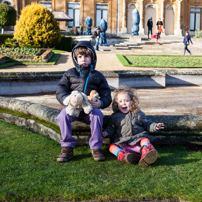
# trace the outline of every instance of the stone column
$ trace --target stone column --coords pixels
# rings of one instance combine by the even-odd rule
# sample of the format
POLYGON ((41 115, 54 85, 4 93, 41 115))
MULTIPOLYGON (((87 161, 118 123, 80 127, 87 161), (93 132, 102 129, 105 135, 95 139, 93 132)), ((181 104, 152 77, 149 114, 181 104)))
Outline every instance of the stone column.
POLYGON ((52 3, 52 11, 56 10, 55 5, 55 0, 53 0, 52 3))
POLYGON ((165 35, 165 29, 164 26, 165 28, 164 15, 164 1, 166 0, 161 0, 161 20, 163 23, 163 30, 164 34, 163 32, 162 35, 165 35))
POLYGON ((145 0, 140 0, 140 26, 139 24, 140 28, 139 33, 140 35, 144 35, 144 31, 143 24, 144 24, 143 19, 144 19, 143 14, 143 1, 145 0))
POLYGON ((27 7, 26 6, 26 0, 24 0, 23 3, 22 9, 23 8, 27 7))
POLYGON ((117 0, 117 23, 116 21, 117 25, 116 23, 117 27, 117 32, 119 35, 120 31, 120 0, 117 0))
POLYGON ((123 33, 127 33, 126 22, 126 0, 123 0, 123 11, 122 24, 122 28, 121 32, 123 33))
POLYGON ((18 1, 15 1, 14 5, 15 3, 16 16, 17 14, 16 21, 16 25, 19 18, 20 14, 18 1))
POLYGON ((81 13, 80 20, 80 24, 83 25, 84 25, 84 0, 80 0, 80 15, 81 13))
POLYGON ((181 4, 182 0, 177 0, 178 4, 178 8, 177 23, 177 29, 175 31, 175 35, 182 36, 182 30, 180 28, 181 20, 180 22, 181 10, 181 4))
MULTIPOLYGON (((65 0, 64 3, 64 13, 67 14, 67 1, 65 0)), ((64 24, 65 24, 65 31, 67 29, 68 23, 66 20, 64 24)), ((54 1, 54 7, 55 5, 55 0, 54 1)))
POLYGON ((112 28, 112 3, 110 0, 108 3, 108 33, 113 33, 111 32, 112 28))

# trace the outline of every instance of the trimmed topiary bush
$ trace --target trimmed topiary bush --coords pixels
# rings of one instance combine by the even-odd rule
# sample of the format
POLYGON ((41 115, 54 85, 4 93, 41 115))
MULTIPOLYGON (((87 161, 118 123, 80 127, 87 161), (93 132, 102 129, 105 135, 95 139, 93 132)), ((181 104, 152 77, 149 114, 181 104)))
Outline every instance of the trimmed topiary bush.
POLYGON ((4 33, 4 26, 14 26, 16 23, 16 11, 13 7, 9 6, 6 4, 0 4, 0 26, 2 26, 2 33, 4 33))
POLYGON ((35 3, 31 3, 33 4, 27 6, 23 9, 21 13, 20 18, 16 26, 16 30, 13 37, 19 41, 19 46, 22 47, 48 48, 51 48, 60 43, 61 38, 60 29, 57 22, 54 17, 52 13, 46 8, 40 4, 35 3))

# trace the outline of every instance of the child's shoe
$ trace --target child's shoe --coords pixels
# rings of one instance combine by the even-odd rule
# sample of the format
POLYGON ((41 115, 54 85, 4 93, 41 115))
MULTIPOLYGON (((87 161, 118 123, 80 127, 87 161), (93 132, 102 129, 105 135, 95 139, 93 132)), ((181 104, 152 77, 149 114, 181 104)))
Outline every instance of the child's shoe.
POLYGON ((92 149, 91 152, 93 157, 95 161, 104 161, 105 159, 105 157, 101 149, 92 149))
POLYGON ((138 163, 140 159, 140 155, 137 153, 130 153, 125 150, 123 151, 119 151, 118 156, 118 160, 123 161, 125 161, 131 164, 136 164, 138 163))
POLYGON ((73 158, 73 149, 75 148, 71 147, 62 147, 61 154, 57 157, 57 161, 60 162, 68 162, 69 160, 73 158))
POLYGON ((141 151, 141 158, 139 162, 139 166, 147 166, 154 163, 157 159, 158 157, 158 153, 157 151, 152 144, 150 144, 149 142, 148 147, 144 146, 142 147, 140 153, 141 151))

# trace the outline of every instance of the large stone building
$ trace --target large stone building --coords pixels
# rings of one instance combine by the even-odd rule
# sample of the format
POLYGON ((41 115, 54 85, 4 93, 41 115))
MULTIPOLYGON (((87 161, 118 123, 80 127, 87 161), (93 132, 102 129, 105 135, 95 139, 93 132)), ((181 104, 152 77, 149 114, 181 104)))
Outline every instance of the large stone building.
MULTIPOLYGON (((164 33, 167 35, 182 35, 186 30, 190 31, 190 34, 194 34, 194 31, 200 29, 202 24, 201 20, 201 16, 202 0, 51 0, 38 0, 38 1, 52 11, 63 11, 75 20, 72 22, 61 22, 59 26, 63 29, 66 28, 70 28, 76 26, 83 25, 85 30, 86 25, 85 20, 88 16, 92 18, 93 22, 92 29, 99 25, 100 20, 103 18, 108 22, 108 28, 107 32, 113 34, 130 34, 132 29, 132 12, 136 7, 138 10, 140 15, 139 34, 147 34, 148 31, 147 26, 147 21, 151 16, 154 24, 153 31, 154 33, 156 30, 156 23, 159 18, 163 21, 164 27, 164 33)), ((1 3, 6 3, 14 7, 17 10, 18 18, 22 9, 27 5, 31 4, 32 0, 1 0, 1 3)))

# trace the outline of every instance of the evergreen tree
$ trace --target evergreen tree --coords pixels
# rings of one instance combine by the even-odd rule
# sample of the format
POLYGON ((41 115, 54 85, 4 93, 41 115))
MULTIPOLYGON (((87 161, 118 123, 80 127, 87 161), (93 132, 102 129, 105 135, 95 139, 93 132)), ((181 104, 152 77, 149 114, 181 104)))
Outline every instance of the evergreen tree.
POLYGON ((13 7, 9 6, 6 4, 0 4, 0 26, 2 26, 2 33, 4 33, 4 26, 15 26, 16 22, 16 11, 13 7))
POLYGON ((45 7, 40 4, 34 3, 32 3, 32 4, 25 7, 22 11, 18 23, 17 21, 16 29, 14 34, 14 38, 18 40, 20 48, 21 47, 27 47, 46 48, 50 47, 49 48, 53 47, 59 43, 61 39, 60 29, 57 22, 54 17, 52 13, 45 7))

